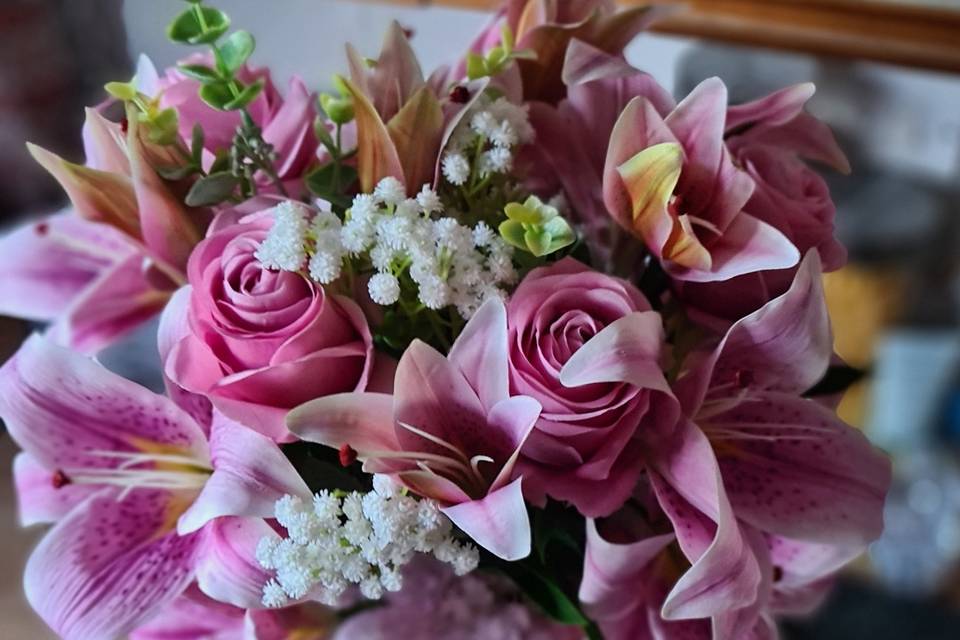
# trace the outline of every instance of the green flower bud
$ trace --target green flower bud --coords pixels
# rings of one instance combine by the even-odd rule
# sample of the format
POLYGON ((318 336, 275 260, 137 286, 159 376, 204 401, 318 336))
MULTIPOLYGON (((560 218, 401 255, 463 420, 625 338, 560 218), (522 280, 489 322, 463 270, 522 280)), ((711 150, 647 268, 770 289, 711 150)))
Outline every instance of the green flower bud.
POLYGON ((523 203, 510 203, 504 208, 508 219, 500 224, 499 229, 500 234, 508 244, 539 257, 546 256, 572 244, 575 240, 575 233, 567 221, 560 216, 556 208, 543 203, 537 196, 531 196, 523 203))
POLYGON ((319 97, 320 104, 322 109, 333 122, 340 125, 346 124, 354 119, 354 107, 352 99, 348 97, 337 97, 330 94, 321 94, 319 97))

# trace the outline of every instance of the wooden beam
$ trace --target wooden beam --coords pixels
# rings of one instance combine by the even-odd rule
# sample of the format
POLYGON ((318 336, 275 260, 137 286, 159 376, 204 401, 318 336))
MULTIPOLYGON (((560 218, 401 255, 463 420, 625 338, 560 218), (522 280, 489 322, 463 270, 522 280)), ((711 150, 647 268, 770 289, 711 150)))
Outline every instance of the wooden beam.
MULTIPOLYGON (((657 32, 739 44, 860 60, 868 60, 960 74, 960 11, 878 0, 657 0, 656 4, 675 5, 676 11, 656 23, 651 30, 657 32)), ((497 0, 392 0, 397 4, 416 6, 441 5, 491 11, 501 3, 497 0)), ((624 5, 650 4, 641 0, 621 0, 624 5)))

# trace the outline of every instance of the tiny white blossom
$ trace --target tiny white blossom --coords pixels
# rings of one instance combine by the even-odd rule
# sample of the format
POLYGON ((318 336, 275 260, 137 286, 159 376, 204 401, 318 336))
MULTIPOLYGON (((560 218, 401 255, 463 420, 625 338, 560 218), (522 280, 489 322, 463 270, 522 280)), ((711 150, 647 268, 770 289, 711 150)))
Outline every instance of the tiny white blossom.
POLYGON ((422 188, 418 194, 416 199, 422 211, 426 214, 439 213, 443 211, 443 205, 437 193, 426 184, 422 188))
POLYGON ((488 111, 481 111, 474 114, 470 121, 470 128, 478 135, 485 138, 489 137, 494 130, 499 126, 497 119, 488 111))
POLYGON ((461 153, 457 152, 447 152, 444 156, 442 164, 442 171, 446 179, 452 184, 459 186, 465 184, 470 174, 470 164, 466 157, 461 153))
POLYGON ((404 185, 395 177, 389 176, 380 181, 376 186, 374 190, 374 199, 388 205, 398 205, 406 199, 406 193, 404 185))
POLYGON ((378 211, 377 203, 372 195, 368 194, 359 194, 354 199, 350 210, 351 218, 356 219, 364 219, 373 215, 378 211))
POLYGON ((507 173, 512 169, 513 161, 513 155, 509 148, 504 146, 497 146, 483 153, 481 160, 482 164, 482 171, 485 173, 507 173))
POLYGON ((487 247, 495 236, 493 231, 485 222, 481 221, 475 225, 473 232, 473 241, 475 246, 479 248, 487 247))
POLYGON ((304 207, 288 200, 272 208, 273 223, 266 237, 254 254, 265 268, 289 271, 299 271, 306 260, 305 241, 307 229, 307 223, 304 207))
POLYGON ((387 273, 377 273, 370 278, 368 285, 369 295, 374 302, 380 305, 389 305, 393 304, 399 300, 400 292, 400 285, 398 280, 393 274, 387 273))

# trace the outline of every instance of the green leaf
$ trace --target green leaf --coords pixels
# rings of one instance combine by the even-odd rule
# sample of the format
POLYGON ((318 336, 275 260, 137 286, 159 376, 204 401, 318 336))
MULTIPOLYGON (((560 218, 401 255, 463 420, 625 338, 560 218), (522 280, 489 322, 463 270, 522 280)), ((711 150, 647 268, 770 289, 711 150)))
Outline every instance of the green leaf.
POLYGON ((254 100, 261 92, 266 84, 264 78, 259 78, 251 84, 242 89, 240 94, 224 105, 224 110, 238 110, 244 108, 254 100))
POLYGON ((515 220, 506 220, 499 225, 499 233, 507 243, 516 248, 526 251, 527 247, 524 238, 525 231, 522 223, 515 220))
POLYGON ((542 228, 538 227, 527 228, 524 234, 524 240, 527 248, 535 257, 541 257, 549 253, 551 238, 549 232, 542 228))
POLYGON ((174 144, 179 136, 178 125, 178 115, 176 110, 172 108, 168 108, 155 113, 151 114, 147 122, 148 128, 148 139, 155 144, 164 145, 174 144))
POLYGON ((192 164, 187 164, 189 165, 166 167, 157 167, 156 170, 159 175, 164 179, 170 181, 176 181, 184 179, 196 171, 196 166, 192 164))
POLYGON ((230 165, 230 159, 229 150, 225 149, 221 149, 216 152, 215 158, 213 163, 210 167, 208 171, 209 174, 221 173, 229 169, 230 165))
POLYGON ((480 55, 473 53, 469 53, 467 56, 466 65, 467 75, 469 80, 474 80, 485 77, 489 75, 485 59, 480 55))
POLYGON ((132 83, 122 82, 110 82, 103 86, 107 93, 118 100, 129 101, 137 97, 137 92, 136 88, 132 83))
POLYGON ((191 159, 196 166, 200 166, 201 164, 205 138, 203 129, 199 122, 194 124, 191 137, 191 159))
POLYGON ((305 178, 305 183, 308 189, 316 196, 328 201, 333 205, 342 209, 348 208, 351 203, 351 198, 345 194, 345 188, 353 184, 357 178, 357 171, 352 167, 341 164, 338 177, 335 163, 329 163, 310 172, 305 178))
POLYGON ((317 117, 314 121, 314 132, 317 140, 323 144, 332 155, 337 156, 340 150, 337 148, 332 136, 326 126, 326 121, 321 117, 317 117))
POLYGON ((208 175, 200 179, 192 186, 185 199, 187 205, 194 207, 209 206, 220 203, 231 196, 239 183, 239 178, 228 172, 221 172, 208 175))
POLYGON ((192 45, 213 43, 229 29, 230 23, 229 17, 225 13, 211 7, 194 6, 187 9, 175 18, 167 27, 167 35, 173 41, 192 45), (202 22, 198 14, 202 14, 202 22))
POLYGON ((221 80, 221 78, 217 71, 205 65, 199 64, 180 64, 177 68, 185 75, 201 82, 209 82, 221 80))
POLYGON ((590 624, 575 602, 566 594, 554 580, 535 569, 531 568, 520 563, 506 563, 501 567, 512 579, 526 596, 541 609, 543 613, 552 619, 562 624, 573 625, 584 627, 590 624))
POLYGON ((248 31, 240 30, 233 33, 220 45, 218 62, 223 68, 222 70, 225 76, 231 76, 242 67, 253 52, 255 48, 255 41, 252 35, 248 31))
POLYGON ((219 110, 225 111, 230 110, 225 106, 234 99, 233 93, 230 89, 229 85, 225 80, 205 84, 200 88, 199 93, 200 98, 207 104, 212 107, 219 110))

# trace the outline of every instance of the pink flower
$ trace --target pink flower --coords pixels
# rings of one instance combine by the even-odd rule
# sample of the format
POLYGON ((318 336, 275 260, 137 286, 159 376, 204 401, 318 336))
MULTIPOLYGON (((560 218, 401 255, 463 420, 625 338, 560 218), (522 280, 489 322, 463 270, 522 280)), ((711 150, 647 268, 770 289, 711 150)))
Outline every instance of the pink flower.
POLYGON ((733 325, 714 351, 691 354, 673 388, 686 414, 713 444, 728 494, 739 519, 763 531, 804 541, 850 546, 861 550, 882 532, 882 507, 890 479, 889 460, 871 447, 864 435, 841 421, 832 411, 819 402, 801 396, 824 377, 832 356, 832 338, 822 287, 819 254, 811 250, 805 257, 789 291, 733 325))
POLYGON ((755 191, 752 178, 736 166, 724 142, 727 100, 727 89, 717 78, 704 81, 664 119, 649 100, 638 96, 625 107, 612 133, 604 170, 603 191, 607 209, 620 225, 643 241, 671 277, 680 281, 707 282, 722 281, 745 273, 790 267, 798 263, 799 252, 782 232, 743 209, 755 191))
POLYGON ((477 543, 503 559, 516 560, 529 555, 531 542, 530 526, 521 488, 522 477, 514 478, 514 464, 540 413, 540 404, 527 396, 511 396, 508 389, 506 314, 502 303, 495 299, 484 304, 467 325, 446 358, 424 343, 415 340, 404 353, 397 368, 393 395, 373 393, 344 394, 318 398, 293 411, 286 420, 290 430, 302 438, 332 447, 354 449, 367 471, 391 474, 409 490, 442 504, 442 511, 477 543))
POLYGON ((72 208, 16 230, 0 238, 0 309, 4 314, 53 322, 51 333, 57 341, 88 353, 99 351, 160 312, 174 290, 184 282, 187 256, 201 236, 199 227, 204 218, 203 211, 188 212, 146 161, 146 156, 153 153, 138 135, 136 122, 130 128, 125 141, 120 125, 109 122, 94 110, 88 110, 83 133, 87 165, 73 164, 43 149, 30 145, 31 154, 58 180, 71 200, 72 208))
POLYGON ((305 640, 322 640, 331 636, 336 619, 332 611, 322 605, 306 603, 281 609, 243 609, 211 599, 194 585, 158 613, 150 620, 133 631, 130 635, 131 640, 233 640, 285 640, 296 637, 305 640))
MULTIPOLYGON (((316 157, 318 143, 312 129, 315 115, 313 104, 314 98, 299 77, 291 77, 286 97, 281 96, 273 83, 268 69, 245 66, 237 72, 238 79, 247 85, 261 78, 266 83, 263 91, 247 108, 255 124, 261 128, 263 139, 272 146, 277 155, 275 166, 278 176, 289 188, 296 188, 316 157)), ((138 78, 145 92, 159 97, 161 108, 173 107, 178 111, 180 133, 185 141, 190 141, 194 125, 198 124, 204 129, 204 148, 210 152, 209 161, 217 151, 228 150, 241 121, 239 111, 218 111, 202 101, 198 94, 199 82, 184 75, 175 68, 168 69, 158 78, 149 61, 143 58, 138 68, 138 78)), ((199 54, 182 61, 186 63, 212 65, 210 57, 199 54)), ((266 178, 262 176, 257 179, 265 187, 269 186, 266 178)))
POLYGON ((190 285, 177 292, 164 314, 161 351, 167 376, 185 390, 204 395, 226 415, 276 440, 290 439, 283 421, 288 410, 316 397, 366 389, 373 363, 373 341, 361 309, 351 299, 331 293, 298 273, 266 270, 253 255, 272 225, 272 217, 266 210, 231 224, 228 212, 192 254, 188 269, 190 285))
MULTIPOLYGON (((826 182, 803 160, 815 160, 843 173, 849 173, 849 165, 828 127, 802 109, 815 90, 810 83, 787 88, 756 101, 728 109, 726 128, 727 145, 736 161, 753 179, 756 188, 743 210, 782 232, 803 254, 812 249, 818 250, 825 271, 834 271, 846 263, 846 251, 833 235, 835 209, 826 182)), ((757 309, 769 300, 783 294, 791 285, 796 269, 783 269, 743 275, 721 284, 678 283, 677 294, 700 320, 718 319, 730 323, 757 309)))
POLYGON ((550 266, 533 270, 522 282, 507 305, 510 384, 511 393, 532 396, 544 407, 536 426, 524 448, 519 467, 525 478, 524 492, 533 503, 543 504, 546 495, 573 503, 581 513, 593 517, 611 514, 628 498, 644 466, 647 442, 662 436, 661 429, 672 427, 675 419, 660 396, 671 393, 659 365, 664 338, 660 315, 652 311, 644 296, 629 283, 592 270, 569 257, 550 266))
MULTIPOLYGON (((537 143, 527 151, 536 158, 534 170, 537 177, 549 184, 551 176, 557 183, 548 192, 563 189, 588 244, 595 265, 614 269, 614 262, 624 254, 630 254, 631 260, 638 260, 637 252, 631 248, 623 251, 620 235, 625 233, 616 225, 612 225, 603 199, 602 184, 606 154, 616 122, 629 101, 640 96, 647 98, 661 116, 665 116, 677 106, 671 96, 648 74, 634 68, 621 57, 609 54, 580 40, 572 40, 567 49, 562 75, 568 96, 555 107, 537 102, 530 104, 531 123, 537 132, 537 143)), ((625 272, 634 272, 633 265, 625 265, 625 272)))
POLYGON ((195 580, 206 595, 239 607, 257 606, 266 576, 253 557, 259 538, 275 534, 262 518, 271 515, 274 501, 285 494, 309 496, 309 490, 274 442, 215 413, 212 421, 195 418, 171 401, 107 371, 94 362, 34 335, 0 371, 0 413, 14 440, 24 449, 14 464, 22 522, 56 522, 28 560, 24 582, 28 600, 41 617, 63 638, 96 640, 124 635, 178 597, 195 580))

